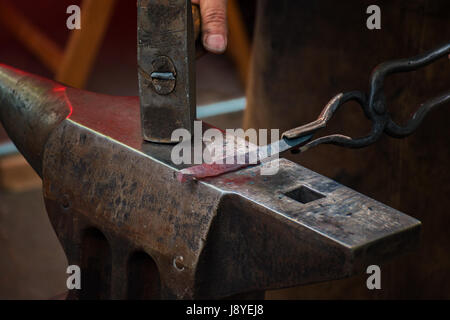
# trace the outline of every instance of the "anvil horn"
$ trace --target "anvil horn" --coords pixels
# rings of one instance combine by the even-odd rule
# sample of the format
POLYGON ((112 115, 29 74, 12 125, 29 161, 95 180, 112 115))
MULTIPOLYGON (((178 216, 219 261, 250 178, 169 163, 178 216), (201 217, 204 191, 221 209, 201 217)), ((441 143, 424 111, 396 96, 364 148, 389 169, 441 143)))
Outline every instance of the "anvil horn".
POLYGON ((71 109, 65 97, 65 92, 66 88, 56 82, 33 75, 24 72, 5 65, 0 65, 0 119, 6 131, 18 149, 24 156, 37 173, 42 177, 42 158, 45 144, 50 134, 57 125, 70 114, 71 109))

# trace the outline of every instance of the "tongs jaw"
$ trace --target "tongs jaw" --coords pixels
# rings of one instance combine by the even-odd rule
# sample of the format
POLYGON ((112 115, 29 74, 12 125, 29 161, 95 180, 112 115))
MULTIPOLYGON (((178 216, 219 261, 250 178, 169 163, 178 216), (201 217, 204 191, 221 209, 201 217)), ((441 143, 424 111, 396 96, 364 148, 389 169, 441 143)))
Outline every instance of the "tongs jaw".
POLYGON ((292 139, 317 133, 321 129, 325 128, 327 124, 339 107, 350 101, 356 101, 362 108, 366 117, 372 122, 371 132, 367 136, 359 138, 354 138, 340 134, 334 134, 321 137, 309 142, 298 149, 298 151, 303 152, 311 148, 320 144, 331 144, 351 148, 360 148, 368 146, 376 142, 380 138, 383 133, 396 138, 403 138, 413 133, 419 126, 427 114, 432 110, 437 107, 450 102, 450 90, 422 104, 410 119, 405 126, 397 124, 390 116, 387 109, 386 98, 384 92, 384 80, 389 75, 397 73, 413 71, 428 65, 434 62, 440 58, 450 54, 450 42, 423 54, 409 59, 403 59, 385 62, 376 67, 371 76, 369 94, 359 91, 355 91, 344 93, 340 93, 331 99, 322 111, 317 120, 302 126, 287 131, 283 133, 283 138, 292 139))

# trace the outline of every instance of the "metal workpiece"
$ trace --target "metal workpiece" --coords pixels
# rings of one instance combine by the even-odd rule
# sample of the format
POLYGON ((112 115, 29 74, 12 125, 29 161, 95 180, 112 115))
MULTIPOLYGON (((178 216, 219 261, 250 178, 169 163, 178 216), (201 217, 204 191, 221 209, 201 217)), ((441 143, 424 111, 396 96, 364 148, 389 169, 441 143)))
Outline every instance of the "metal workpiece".
POLYGON ((182 127, 192 133, 196 107, 195 94, 195 36, 192 9, 196 16, 196 31, 198 35, 200 26, 198 8, 193 9, 189 0, 138 0, 138 64, 139 92, 141 107, 142 132, 145 140, 162 143, 171 143, 172 132, 182 127))
POLYGON ((227 142, 217 145, 216 143, 215 148, 222 149, 222 156, 213 158, 211 163, 205 163, 180 170, 177 174, 177 179, 181 182, 196 179, 196 180, 218 176, 225 173, 231 172, 257 164, 264 164, 283 153, 289 150, 294 150, 307 142, 311 139, 312 135, 291 139, 283 138, 265 146, 257 146, 247 141, 243 138, 238 136, 234 137, 233 141, 234 149, 231 156, 227 156, 227 142))
MULTIPOLYGON (((43 193, 50 220, 66 253, 69 265, 80 265, 82 272, 82 290, 70 290, 69 298, 89 299, 96 298, 156 298, 181 299, 217 298, 342 278, 365 271, 368 265, 381 263, 414 247, 419 237, 419 221, 287 160, 279 158, 279 172, 270 176, 261 175, 259 165, 199 181, 178 182, 176 175, 185 165, 176 166, 171 163, 170 156, 173 145, 142 142, 139 99, 135 97, 113 97, 69 88, 65 89, 66 104, 62 103, 55 83, 22 73, 22 80, 35 95, 33 99, 12 100, 3 98, 11 91, 6 87, 11 76, 0 79, 2 102, 1 118, 8 132, 13 132, 23 116, 33 123, 33 136, 42 136, 43 152, 25 142, 20 150, 42 165, 43 193), (73 111, 68 118, 67 105, 72 106, 73 111), (8 118, 17 113, 15 122, 8 118), (50 89, 40 91, 43 86, 50 89)), ((12 136, 19 145, 23 135, 12 136)), ((21 91, 17 96, 24 97, 25 93, 21 91)))

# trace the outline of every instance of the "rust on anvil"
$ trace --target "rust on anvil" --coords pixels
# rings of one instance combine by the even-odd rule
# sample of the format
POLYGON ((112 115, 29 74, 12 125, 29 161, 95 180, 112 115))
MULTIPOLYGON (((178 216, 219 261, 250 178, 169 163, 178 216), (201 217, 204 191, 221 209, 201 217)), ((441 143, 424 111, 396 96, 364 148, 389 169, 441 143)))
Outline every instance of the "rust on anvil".
MULTIPOLYGON (((138 0, 138 64, 139 92, 141 108, 141 118, 143 138, 148 141, 163 143, 171 143, 172 132, 182 127, 192 133, 196 110, 195 91, 195 38, 191 4, 189 0, 138 0)), ((197 17, 196 21, 198 21, 198 9, 193 9, 197 17)), ((198 31, 199 21, 195 25, 198 31)))
POLYGON ((174 145, 143 142, 140 129, 140 107, 138 97, 115 97, 62 87, 58 84, 0 65, 0 82, 1 120, 14 142, 40 172, 43 179, 43 193, 49 218, 63 247, 70 265, 79 265, 83 271, 81 290, 70 290, 69 298, 89 299, 162 298, 179 299, 218 298, 343 278, 365 271, 368 265, 381 263, 414 247, 419 238, 419 221, 287 160, 279 159, 279 171, 271 176, 260 175, 258 165, 216 177, 181 184, 175 176, 183 166, 174 164, 169 160, 174 145))

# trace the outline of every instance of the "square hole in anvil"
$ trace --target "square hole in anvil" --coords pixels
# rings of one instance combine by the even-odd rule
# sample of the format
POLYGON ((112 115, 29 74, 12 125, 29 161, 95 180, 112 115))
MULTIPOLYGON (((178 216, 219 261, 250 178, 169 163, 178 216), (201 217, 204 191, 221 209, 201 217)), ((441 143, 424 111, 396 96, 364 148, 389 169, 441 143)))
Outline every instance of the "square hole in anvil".
POLYGON ((284 194, 292 199, 304 204, 310 203, 311 202, 325 197, 326 196, 322 194, 303 185, 299 187, 284 194))

